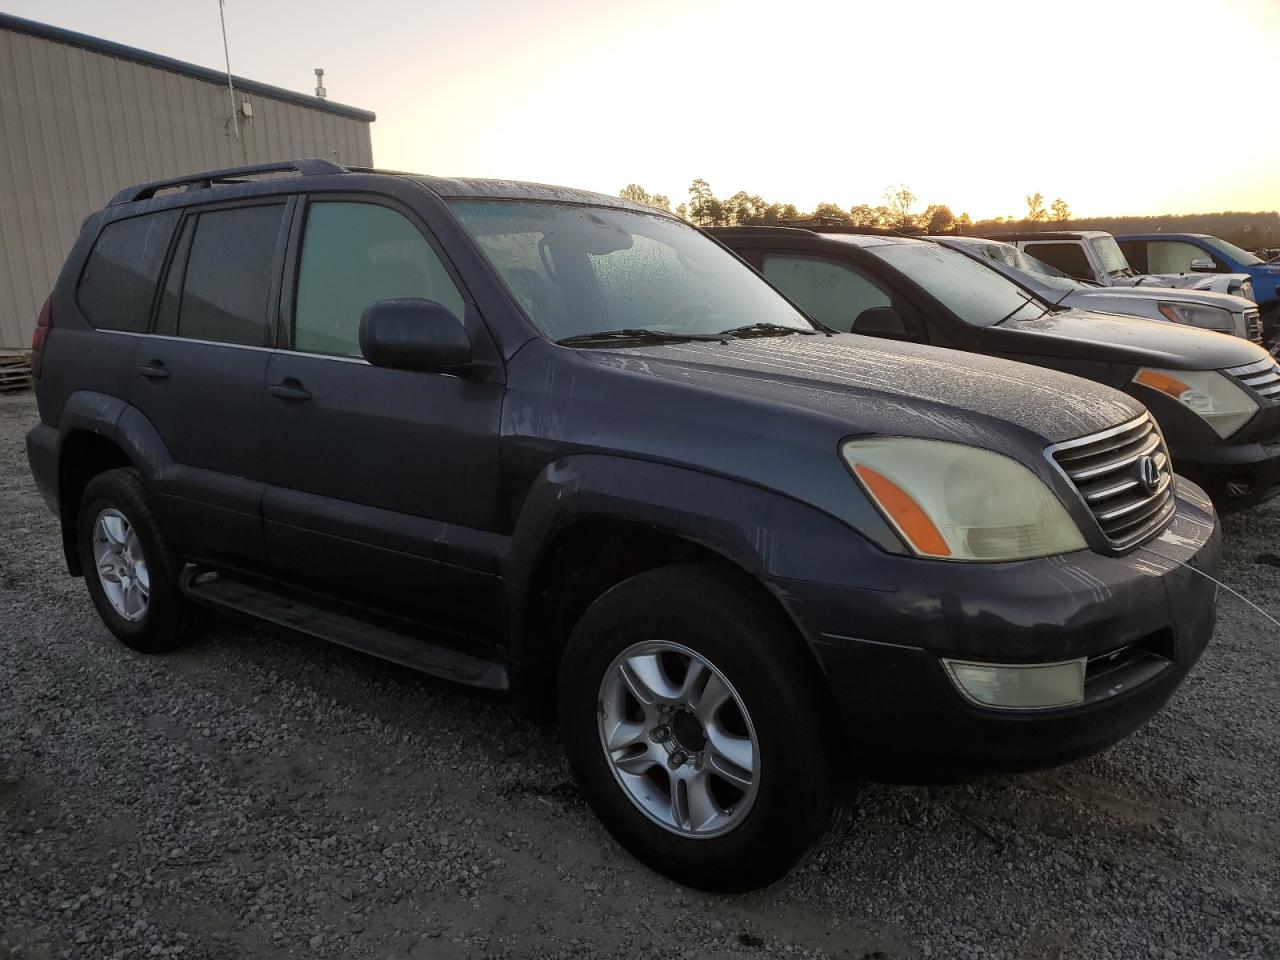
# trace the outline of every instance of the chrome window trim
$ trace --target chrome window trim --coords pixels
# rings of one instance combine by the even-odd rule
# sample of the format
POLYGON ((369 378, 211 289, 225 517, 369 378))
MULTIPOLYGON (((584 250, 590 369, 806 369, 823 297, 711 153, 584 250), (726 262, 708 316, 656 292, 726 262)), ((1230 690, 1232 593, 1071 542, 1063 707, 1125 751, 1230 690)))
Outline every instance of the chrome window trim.
POLYGON ((190 343, 218 347, 267 352, 373 366, 363 357, 348 357, 299 351, 286 348, 251 345, 151 333, 97 329, 93 332, 133 337, 144 338, 167 342, 190 343))

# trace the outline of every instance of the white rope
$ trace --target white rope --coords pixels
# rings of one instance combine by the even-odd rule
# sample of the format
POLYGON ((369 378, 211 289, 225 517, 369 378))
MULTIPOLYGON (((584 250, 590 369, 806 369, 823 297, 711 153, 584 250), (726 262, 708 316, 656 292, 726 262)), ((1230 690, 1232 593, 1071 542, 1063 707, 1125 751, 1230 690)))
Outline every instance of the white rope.
POLYGON ((1208 579, 1238 598, 1267 620, 1280 628, 1280 621, 1258 605, 1235 589, 1197 568, 1180 560, 1166 556, 1146 546, 1140 548, 1148 551, 1164 560, 1176 563, 1208 579))

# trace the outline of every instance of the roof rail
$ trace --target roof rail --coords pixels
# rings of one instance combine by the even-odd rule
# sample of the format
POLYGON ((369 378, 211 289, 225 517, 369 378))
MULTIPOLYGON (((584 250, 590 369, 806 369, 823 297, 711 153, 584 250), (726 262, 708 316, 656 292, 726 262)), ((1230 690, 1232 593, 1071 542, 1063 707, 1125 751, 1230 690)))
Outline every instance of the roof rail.
POLYGON ((235 183, 243 176, 277 172, 295 172, 303 176, 349 173, 348 169, 332 161, 315 158, 242 166, 192 174, 185 176, 155 181, 123 189, 113 197, 107 206, 112 206, 151 198, 161 190, 174 187, 185 186, 195 189, 205 189, 216 183, 235 183))

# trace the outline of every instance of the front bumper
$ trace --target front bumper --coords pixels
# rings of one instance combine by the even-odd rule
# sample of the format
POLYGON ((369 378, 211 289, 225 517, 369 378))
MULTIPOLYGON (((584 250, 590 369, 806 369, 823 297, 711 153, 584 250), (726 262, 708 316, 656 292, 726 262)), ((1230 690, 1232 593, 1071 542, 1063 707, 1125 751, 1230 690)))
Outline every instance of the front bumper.
POLYGON ((1222 541, 1213 509, 1201 490, 1179 478, 1177 515, 1163 535, 1122 557, 1108 557, 1088 551, 1037 560, 994 564, 962 564, 885 556, 884 565, 895 568, 874 588, 790 581, 777 585, 817 651, 843 728, 851 762, 860 776, 898 782, 948 782, 979 774, 1034 769, 1062 763, 1104 749, 1140 727, 1163 706, 1207 645, 1215 620, 1217 585, 1181 563, 1215 575, 1222 541), (1085 703, 1061 709, 1011 710, 978 707, 960 694, 942 666, 943 657, 995 663, 1049 662, 1090 657, 1085 703))
POLYGON ((1247 507, 1280 495, 1280 440, 1276 441, 1189 448, 1175 448, 1172 452, 1176 469, 1202 487, 1224 508, 1247 507))

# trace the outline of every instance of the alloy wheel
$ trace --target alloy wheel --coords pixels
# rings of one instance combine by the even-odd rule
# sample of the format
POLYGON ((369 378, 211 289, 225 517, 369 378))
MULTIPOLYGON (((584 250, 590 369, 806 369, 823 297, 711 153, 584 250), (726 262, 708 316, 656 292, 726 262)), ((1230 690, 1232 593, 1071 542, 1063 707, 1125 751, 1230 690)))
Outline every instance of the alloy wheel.
POLYGON ((146 560, 135 530, 125 516, 113 507, 100 512, 94 524, 92 546, 97 573, 105 595, 115 612, 128 621, 135 622, 142 619, 148 610, 150 597, 150 578, 146 560))
POLYGON ((654 823, 684 838, 705 839, 721 836, 739 826, 751 809, 759 787, 759 748, 756 734, 742 699, 719 669, 693 650, 672 642, 641 642, 622 651, 605 671, 599 690, 599 729, 601 745, 615 778, 630 801, 654 823))

